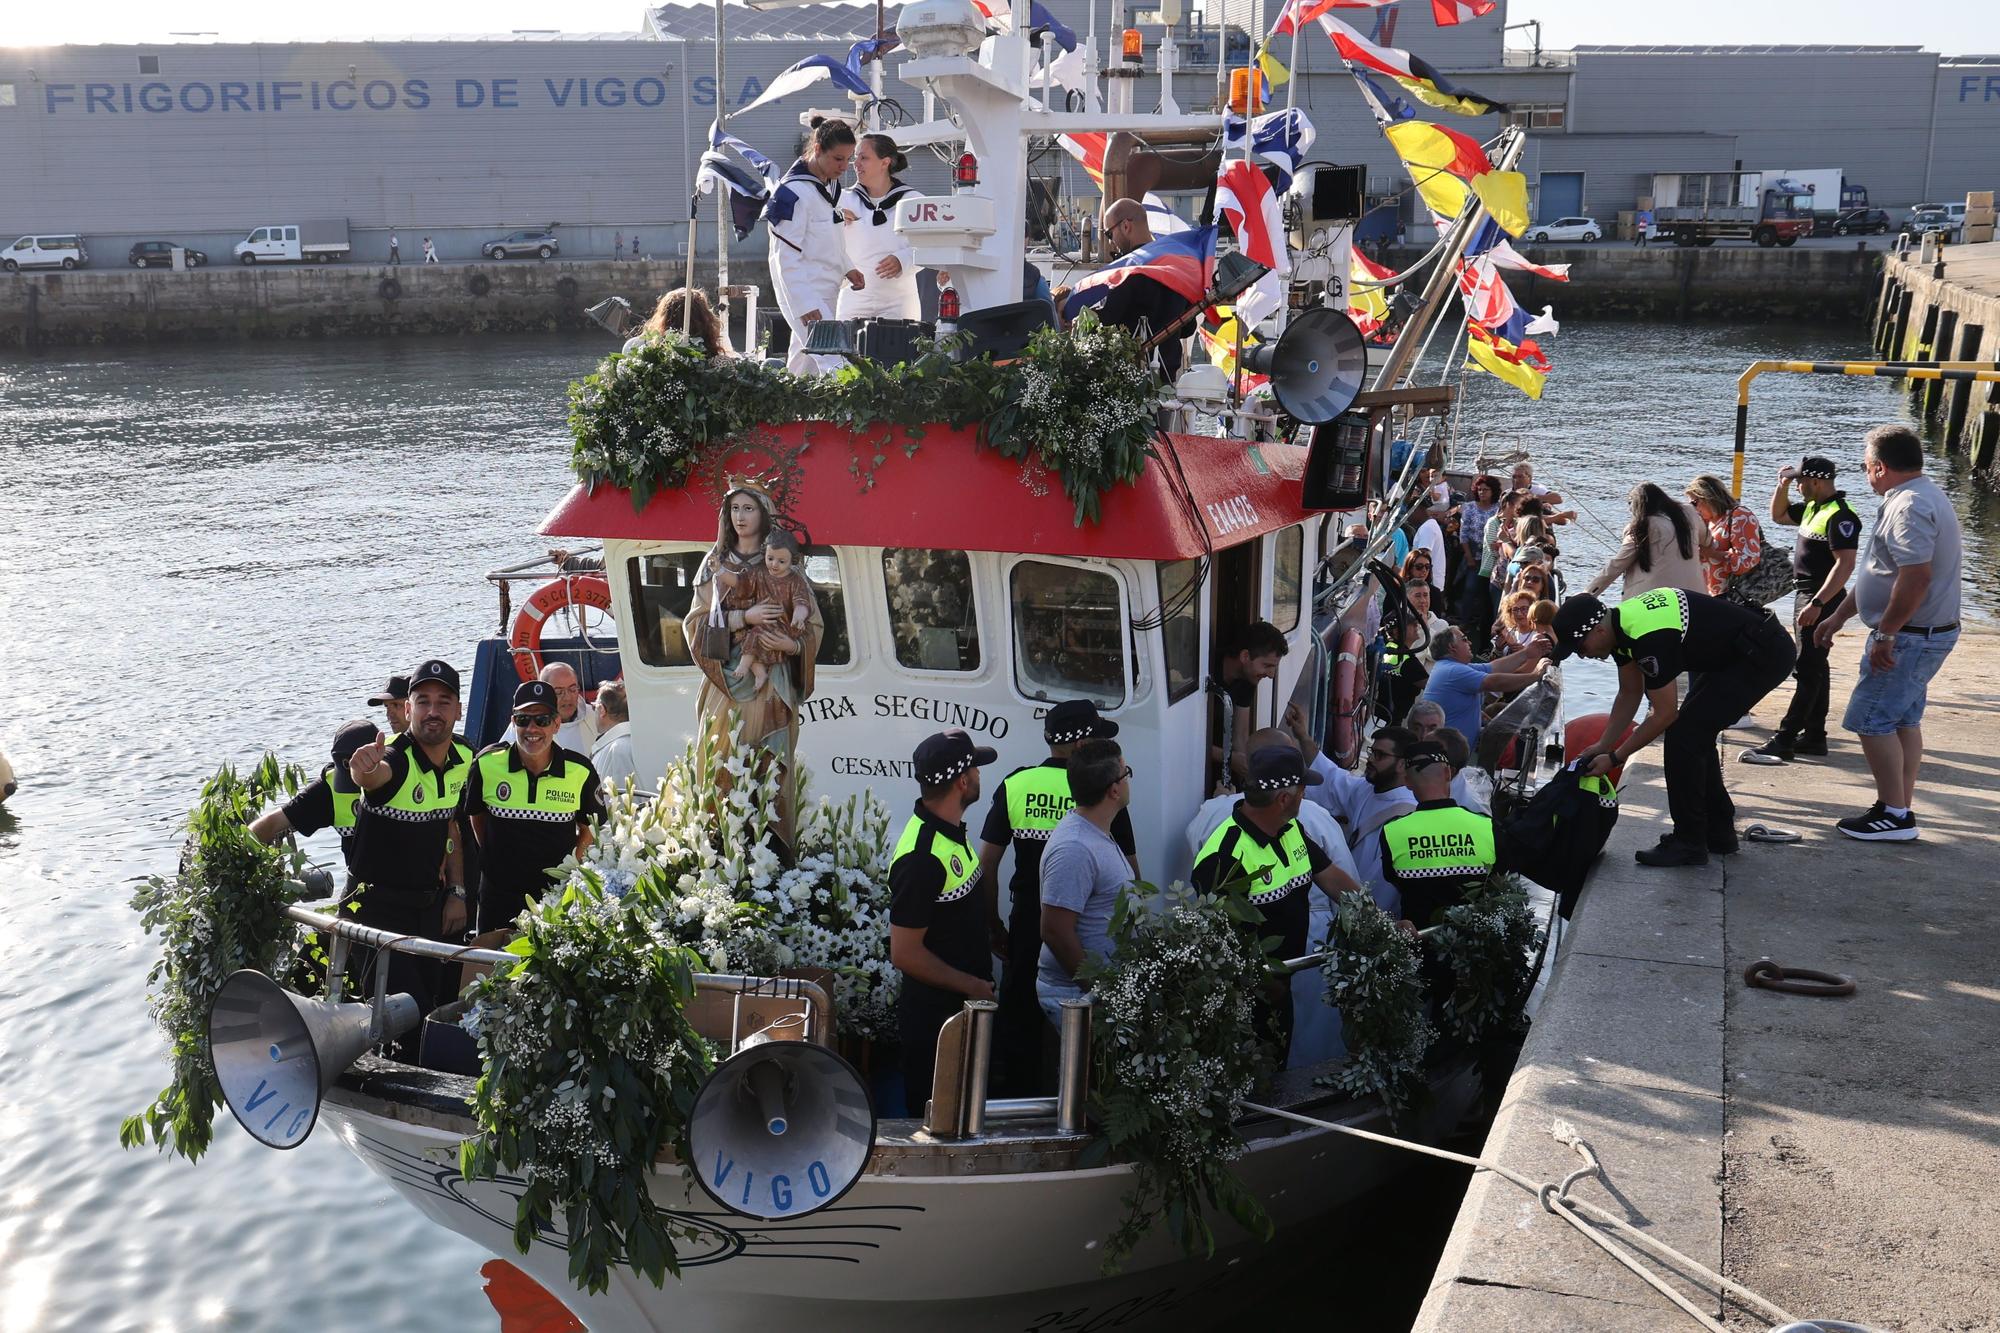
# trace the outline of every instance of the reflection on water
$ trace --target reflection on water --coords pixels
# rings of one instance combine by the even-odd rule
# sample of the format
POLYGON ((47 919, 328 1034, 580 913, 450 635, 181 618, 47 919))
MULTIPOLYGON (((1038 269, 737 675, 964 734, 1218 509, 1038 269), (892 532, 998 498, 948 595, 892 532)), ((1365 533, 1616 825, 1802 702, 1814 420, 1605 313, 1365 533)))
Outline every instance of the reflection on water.
MULTIPOLYGON (((317 763, 332 732, 392 670, 434 653, 468 665, 472 641, 495 626, 495 604, 478 574, 533 554, 535 524, 567 486, 563 386, 609 347, 602 339, 544 338, 187 348, 0 362, 0 658, 18 701, 0 713, 0 743, 23 786, 0 813, 0 1329, 495 1328, 480 1286, 481 1251, 423 1220, 324 1134, 286 1155, 257 1148, 224 1117, 208 1160, 196 1167, 117 1147, 118 1120, 144 1105, 165 1075, 142 995, 153 951, 125 903, 136 880, 171 866, 180 818, 205 773, 273 746, 289 759, 317 763)), ((1495 450, 1530 448, 1540 474, 1590 515, 1564 536, 1564 565, 1586 578, 1615 544, 1625 490, 1640 476, 1677 488, 1697 470, 1727 470, 1735 375, 1751 358, 1860 355, 1862 340, 1803 330, 1572 326, 1551 349, 1560 367, 1539 407, 1490 382, 1475 383, 1464 421, 1495 450)), ((1770 378, 1757 387, 1749 491, 1765 496, 1777 464, 1807 445, 1849 463, 1866 426, 1898 416, 1902 400, 1888 384, 1770 378)), ((1957 489, 1968 523, 1970 602, 1988 611, 2000 595, 1993 500, 1957 489)), ((1444 1190, 1435 1220, 1447 1224, 1454 1202, 1444 1190)))

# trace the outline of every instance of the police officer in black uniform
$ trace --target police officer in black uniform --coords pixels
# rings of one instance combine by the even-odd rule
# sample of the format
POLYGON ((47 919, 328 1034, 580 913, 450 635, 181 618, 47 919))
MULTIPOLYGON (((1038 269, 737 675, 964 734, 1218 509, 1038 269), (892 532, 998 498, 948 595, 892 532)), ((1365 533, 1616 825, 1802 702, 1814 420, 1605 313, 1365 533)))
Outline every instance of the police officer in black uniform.
POLYGON ((1795 757, 1827 755, 1826 719, 1830 703, 1829 649, 1815 643, 1814 626, 1840 605, 1858 555, 1861 521, 1835 482, 1837 470, 1833 461, 1821 456, 1804 456, 1798 466, 1781 469, 1770 507, 1772 521, 1799 529, 1792 556, 1795 593, 1793 616, 1798 654, 1793 698, 1774 735, 1764 745, 1745 750, 1738 758, 1756 764, 1790 763, 1795 757), (1790 487, 1796 480, 1801 500, 1790 500, 1790 487))
MULTIPOLYGON (((1262 915, 1262 924, 1253 928, 1282 960, 1304 955, 1311 914, 1306 894, 1316 884, 1330 901, 1361 887, 1303 830, 1297 818, 1305 786, 1321 784, 1321 775, 1306 768, 1301 751, 1291 746, 1265 746, 1248 756, 1248 786, 1227 820, 1211 833, 1197 852, 1190 882, 1202 892, 1239 892, 1262 915)), ((1263 1020, 1282 1053, 1293 1026, 1290 981, 1279 978, 1266 999, 1263 1020)))
POLYGON ((1640 864, 1665 867, 1706 864, 1710 854, 1732 854, 1738 847, 1733 805, 1724 783, 1717 748, 1718 738, 1791 672, 1796 654, 1791 636, 1770 612, 1668 587, 1653 590, 1609 608, 1588 593, 1569 597, 1554 619, 1558 660, 1574 652, 1593 658, 1613 657, 1619 668, 1619 690, 1600 740, 1580 753, 1582 777, 1604 776, 1664 733, 1664 764, 1673 831, 1635 854, 1640 864), (1651 715, 1627 735, 1642 696, 1650 703, 1651 715), (1677 701, 1675 681, 1683 670, 1692 676, 1685 702, 1677 701))
POLYGON ((308 837, 324 828, 334 828, 339 837, 343 860, 351 873, 354 865, 354 831, 361 792, 349 775, 346 767, 356 750, 379 739, 377 727, 365 718, 343 723, 332 738, 331 763, 323 769, 320 777, 275 809, 261 815, 249 825, 249 832, 267 846, 290 834, 308 837))
MULTIPOLYGON (((1040 917, 1040 870, 1042 853, 1057 824, 1073 806, 1067 766, 1077 746, 1086 740, 1116 738, 1118 723, 1100 716, 1092 700, 1066 700, 1053 705, 1043 720, 1049 758, 1013 771, 995 788, 980 836, 979 858, 986 901, 997 901, 998 864, 1011 843, 1014 854, 1010 910, 1004 932, 1006 966, 999 992, 1000 1012, 995 1016, 996 1084, 1002 1095, 1033 1095, 1040 1084, 1043 1036, 1048 1024, 1037 1000, 1036 975, 1041 948, 1040 917)), ((1128 811, 1120 810, 1112 823, 1110 834, 1131 863, 1135 881, 1139 876, 1135 837, 1128 811)), ((1002 932, 997 921, 990 927, 997 938, 1002 932)))
MULTIPOLYGON (((357 921, 397 933, 437 939, 459 938, 468 920, 462 843, 453 837, 463 789, 472 766, 473 752, 454 729, 461 716, 458 673, 442 660, 431 658, 410 673, 410 728, 390 741, 365 744, 349 759, 349 774, 364 794, 358 806, 350 897, 358 899, 357 921)), ((440 965, 399 953, 391 954, 389 988, 415 996, 421 1014, 434 1007, 440 965)), ((356 949, 357 975, 365 976, 373 951, 356 949)), ((406 1053, 414 1048, 413 1037, 398 1044, 406 1053)))
POLYGON ((591 820, 605 816, 598 775, 586 758, 555 744, 553 737, 560 724, 557 689, 549 683, 539 680, 520 683, 514 694, 512 720, 518 739, 489 746, 475 758, 462 799, 481 853, 476 929, 482 933, 507 926, 552 883, 548 872, 573 854, 580 856, 593 842, 591 820))
POLYGON ((963 823, 965 811, 980 799, 980 767, 997 762, 997 751, 976 745, 962 730, 927 736, 912 755, 921 794, 895 845, 889 875, 891 895, 891 962, 904 974, 898 1001, 898 1019, 907 1102, 912 1114, 922 1116, 931 1093, 938 1031, 967 999, 994 1000, 988 922, 995 909, 982 890, 979 864, 963 823))

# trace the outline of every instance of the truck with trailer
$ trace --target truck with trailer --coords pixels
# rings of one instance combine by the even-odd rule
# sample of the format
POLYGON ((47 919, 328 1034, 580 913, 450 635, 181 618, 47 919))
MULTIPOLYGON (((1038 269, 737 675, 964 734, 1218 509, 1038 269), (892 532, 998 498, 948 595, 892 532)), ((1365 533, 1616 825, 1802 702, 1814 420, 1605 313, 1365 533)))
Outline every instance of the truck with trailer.
POLYGON ((232 248, 239 263, 246 266, 262 262, 308 262, 327 263, 347 258, 352 249, 347 218, 340 218, 258 226, 232 248))
MULTIPOLYGON (((1762 172, 1764 179, 1792 181, 1802 186, 1812 196, 1813 235, 1844 235, 1851 231, 1874 230, 1874 219, 1866 214, 1871 207, 1867 187, 1847 180, 1842 169, 1767 169, 1762 172)), ((1739 203, 1750 203, 1748 198, 1739 198, 1739 203)))
POLYGON ((1768 177, 1764 172, 1657 173, 1653 178, 1654 239, 1682 246, 1711 246, 1720 240, 1748 240, 1764 248, 1794 245, 1800 237, 1811 234, 1814 224, 1814 195, 1799 182, 1788 177, 1768 177))

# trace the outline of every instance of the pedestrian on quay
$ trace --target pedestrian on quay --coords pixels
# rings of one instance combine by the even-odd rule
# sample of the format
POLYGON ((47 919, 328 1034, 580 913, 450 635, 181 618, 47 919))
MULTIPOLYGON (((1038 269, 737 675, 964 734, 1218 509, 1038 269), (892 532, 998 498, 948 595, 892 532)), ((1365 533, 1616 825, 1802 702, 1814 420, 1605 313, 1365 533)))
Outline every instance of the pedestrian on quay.
POLYGON ((1857 614, 1870 629, 1857 681, 1842 726, 1858 736, 1876 785, 1878 801, 1866 811, 1838 822, 1841 833, 1866 841, 1911 841, 1919 835, 1912 802, 1923 753, 1922 720, 1929 684, 1959 639, 1962 534, 1957 516, 1944 490, 1922 473, 1923 448, 1916 434, 1905 426, 1882 426, 1868 433, 1864 466, 1869 485, 1882 499, 1855 586, 1815 631, 1817 645, 1827 649, 1842 626, 1857 614))
POLYGON ((1684 494, 1707 526, 1710 538, 1708 547, 1701 553, 1706 593, 1712 596, 1726 596, 1737 581, 1749 576, 1762 562, 1762 534, 1754 515, 1733 496, 1720 478, 1711 474, 1697 475, 1684 494))
POLYGON ((631 256, 634 261, 640 260, 640 240, 639 235, 635 232, 631 238, 631 256))
POLYGON ((1651 210, 1642 209, 1637 212, 1635 220, 1635 234, 1634 245, 1638 248, 1648 248, 1654 217, 1651 210))
POLYGON ((614 233, 613 261, 617 261, 623 258, 624 237, 621 230, 614 233))
POLYGON ((427 265, 440 263, 434 242, 428 235, 422 238, 423 262, 427 265))
POLYGON ((389 241, 389 261, 392 266, 400 266, 400 257, 399 242, 396 234, 392 231, 389 241))
POLYGON ((1623 580, 1623 596, 1629 601, 1655 589, 1670 588, 1701 594, 1706 585, 1701 558, 1710 545, 1709 529, 1690 504, 1674 498, 1653 482, 1640 482, 1629 494, 1630 518, 1620 547, 1585 590, 1594 597, 1602 594, 1614 583, 1623 580))
POLYGON ((1706 864, 1711 853, 1726 855, 1738 850, 1733 805, 1724 782, 1717 749, 1718 736, 1790 674, 1797 653, 1790 636, 1770 612, 1675 588, 1656 588, 1610 608, 1588 593, 1564 601, 1553 620, 1558 660, 1573 653, 1617 662, 1619 687, 1600 740, 1579 754, 1581 777, 1604 777, 1657 738, 1664 737, 1664 763, 1672 831, 1635 855, 1641 865, 1662 867, 1706 864), (1677 698, 1676 679, 1684 670, 1692 675, 1685 702, 1677 698), (1628 734, 1642 697, 1650 704, 1650 716, 1628 734))
POLYGON ((1840 604, 1856 562, 1862 522, 1835 483, 1837 468, 1831 459, 1808 454, 1797 467, 1781 468, 1770 506, 1771 521, 1799 529, 1792 556, 1794 594, 1792 619, 1798 648, 1794 695, 1773 736, 1763 745, 1741 752, 1741 761, 1760 764, 1788 763, 1798 756, 1827 755, 1826 721, 1830 705, 1829 650, 1817 644, 1816 623, 1840 604), (1801 500, 1790 500, 1790 487, 1796 480, 1801 500))
POLYGON ((903 976, 896 1006, 908 1113, 923 1117, 932 1089, 938 1031, 968 1000, 993 1000, 992 953, 986 924, 996 913, 981 891, 980 861, 971 848, 964 824, 965 812, 980 799, 980 768, 998 760, 996 750, 975 745, 964 731, 950 731, 927 736, 912 753, 920 796, 894 847, 889 871, 891 962, 903 976))
MULTIPOLYGON (((1072 759, 1086 743, 1110 741, 1118 735, 1118 723, 1100 716, 1095 703, 1087 699, 1056 702, 1043 720, 1047 758, 1009 773, 996 787, 980 835, 978 853, 985 900, 996 904, 1000 861, 1011 845, 1014 857, 1009 916, 1004 924, 996 917, 987 924, 997 950, 1007 963, 1001 982, 995 1033, 997 1087, 1006 1095, 1033 1095, 1040 1080, 1044 1028, 1037 990, 1037 962, 1045 942, 1041 868, 1056 831, 1076 805, 1072 792, 1072 759)), ((1139 877, 1135 834, 1129 814, 1122 805, 1109 813, 1108 835, 1127 859, 1126 883, 1139 877)))

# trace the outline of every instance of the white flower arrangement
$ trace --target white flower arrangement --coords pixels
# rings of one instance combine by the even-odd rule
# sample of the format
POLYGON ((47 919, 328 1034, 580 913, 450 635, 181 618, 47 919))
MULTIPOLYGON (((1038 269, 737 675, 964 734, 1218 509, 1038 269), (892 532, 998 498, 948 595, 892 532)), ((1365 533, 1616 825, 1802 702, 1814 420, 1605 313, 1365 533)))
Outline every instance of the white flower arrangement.
POLYGON ((786 866, 771 842, 785 778, 733 733, 727 741, 700 736, 668 767, 656 798, 628 789, 613 795, 593 846, 559 868, 565 883, 587 874, 620 898, 643 880, 658 898, 661 929, 668 939, 691 947, 712 970, 758 976, 805 968, 824 968, 833 974, 836 1023, 842 1034, 893 1040, 900 974, 889 959, 889 809, 870 793, 839 803, 805 801, 803 770, 798 779, 794 865, 786 866))

